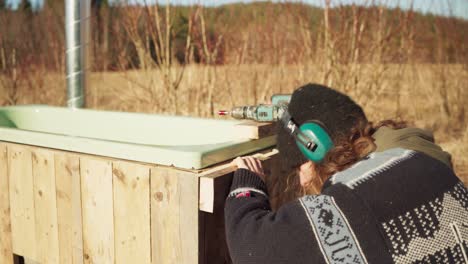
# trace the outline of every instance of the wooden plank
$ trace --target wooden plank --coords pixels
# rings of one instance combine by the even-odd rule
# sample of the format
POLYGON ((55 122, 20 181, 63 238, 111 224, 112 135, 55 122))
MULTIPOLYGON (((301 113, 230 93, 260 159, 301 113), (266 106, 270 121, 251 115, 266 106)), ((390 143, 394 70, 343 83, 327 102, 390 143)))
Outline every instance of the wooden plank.
POLYGON ((115 259, 114 248, 114 233, 113 210, 112 166, 110 162, 106 161, 84 158, 80 158, 81 191, 82 203, 82 211, 84 263, 114 263, 115 259))
POLYGON ((179 180, 179 188, 181 196, 179 198, 179 208, 180 212, 179 227, 180 233, 179 237, 182 251, 182 258, 180 263, 185 263, 187 264, 194 263, 198 260, 199 250, 199 239, 198 235, 199 217, 198 203, 199 197, 199 180, 197 175, 182 173, 177 173, 179 180))
POLYGON ((152 251, 152 264, 177 263, 196 263, 198 260, 199 248, 198 217, 198 178, 196 174, 188 173, 163 167, 156 167, 151 169, 151 229, 152 251))
POLYGON ((200 211, 212 213, 214 212, 214 208, 219 205, 216 203, 220 202, 223 203, 229 192, 230 187, 235 169, 231 170, 231 171, 217 177, 200 177, 200 192, 199 207, 200 211))
MULTIPOLYGON (((224 200, 228 194, 230 182, 232 181, 232 173, 237 169, 235 165, 231 163, 226 163, 226 164, 215 167, 202 173, 200 177, 200 188, 199 209, 202 211, 213 213, 214 208, 217 201, 224 203, 224 200)), ((253 156, 263 161, 267 161, 278 153, 277 149, 273 149, 266 153, 258 153, 253 156)), ((270 166, 264 166, 266 168, 270 166)))
POLYGON ((35 223, 36 235, 36 260, 41 263, 59 263, 58 229, 57 224, 57 207, 56 200, 55 177, 54 155, 51 151, 35 148, 32 152, 32 165, 34 188, 35 223))
POLYGON ((246 138, 253 139, 258 139, 274 135, 276 132, 276 127, 275 123, 256 122, 254 121, 249 120, 239 124, 235 126, 235 129, 236 133, 242 133, 244 134, 246 138))
POLYGON ((13 257, 11 235, 10 208, 9 189, 8 161, 7 149, 7 145, 3 143, 0 143, 0 238, 0 263, 13 264, 13 257))
POLYGON ((24 256, 30 259, 36 259, 36 240, 35 217, 32 168, 32 159, 30 149, 19 145, 8 145, 8 165, 10 178, 9 179, 10 203, 12 238, 12 244, 13 252, 18 255, 24 256))
POLYGON ((180 214, 179 216, 180 208, 179 199, 181 195, 178 184, 178 177, 170 169, 159 167, 151 168, 151 229, 152 251, 152 264, 178 263, 181 257, 181 251, 179 237, 179 224, 180 214))
POLYGON ((59 240, 60 263, 83 264, 83 249, 82 226, 81 199, 80 169, 79 156, 75 155, 71 155, 64 152, 57 152, 55 155, 55 166, 57 201, 58 234, 59 240))
POLYGON ((150 208, 150 171, 149 167, 127 162, 113 162, 112 167, 113 177, 114 213, 115 235, 115 263, 119 264, 134 263, 151 263, 150 208))

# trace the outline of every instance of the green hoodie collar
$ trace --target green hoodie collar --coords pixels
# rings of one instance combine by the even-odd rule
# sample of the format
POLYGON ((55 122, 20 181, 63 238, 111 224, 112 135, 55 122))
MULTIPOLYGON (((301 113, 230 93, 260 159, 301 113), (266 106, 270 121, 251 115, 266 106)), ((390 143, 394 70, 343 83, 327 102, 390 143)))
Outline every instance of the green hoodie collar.
POLYGON ((435 144, 432 132, 417 128, 411 128, 396 129, 396 130, 386 127, 381 127, 372 135, 377 146, 376 152, 381 152, 390 149, 399 147, 416 151, 421 152, 442 162, 451 168, 452 168, 451 155, 443 150, 439 145, 435 144))

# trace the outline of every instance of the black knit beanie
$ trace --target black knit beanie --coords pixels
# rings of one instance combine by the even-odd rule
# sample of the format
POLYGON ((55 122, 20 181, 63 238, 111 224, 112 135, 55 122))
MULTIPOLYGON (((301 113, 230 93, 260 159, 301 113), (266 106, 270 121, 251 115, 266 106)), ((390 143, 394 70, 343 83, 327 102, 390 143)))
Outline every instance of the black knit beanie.
MULTIPOLYGON (((353 101, 350 97, 328 87, 316 84, 308 84, 299 88, 293 92, 291 100, 288 106, 288 110, 293 120, 299 125, 311 120, 316 120, 322 123, 334 142, 341 136, 347 136, 354 125, 361 121, 368 121, 361 107, 353 101)), ((308 161, 306 157, 302 154, 297 146, 293 137, 284 128, 280 121, 278 123, 277 129, 278 134, 277 141, 277 147, 284 163, 282 167, 291 169, 299 166, 308 161)))

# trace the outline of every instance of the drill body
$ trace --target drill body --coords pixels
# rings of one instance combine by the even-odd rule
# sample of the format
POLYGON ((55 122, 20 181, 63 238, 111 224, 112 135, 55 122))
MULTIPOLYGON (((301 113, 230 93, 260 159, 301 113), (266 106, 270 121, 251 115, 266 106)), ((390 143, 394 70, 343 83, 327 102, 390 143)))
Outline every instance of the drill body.
MULTIPOLYGON (((272 104, 261 104, 254 106, 246 106, 234 107, 229 113, 233 118, 238 119, 248 119, 253 120, 259 122, 274 122, 280 119, 284 111, 284 109, 290 101, 291 95, 280 94, 276 95, 273 95, 271 99, 272 104)), ((228 112, 220 111, 220 115, 222 113, 227 114, 228 112)))

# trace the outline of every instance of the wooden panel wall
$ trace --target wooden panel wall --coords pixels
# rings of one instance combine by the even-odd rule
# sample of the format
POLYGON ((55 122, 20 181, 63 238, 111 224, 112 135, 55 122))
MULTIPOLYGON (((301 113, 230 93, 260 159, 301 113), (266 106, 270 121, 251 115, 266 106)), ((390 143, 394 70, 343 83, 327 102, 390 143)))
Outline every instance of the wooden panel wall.
POLYGON ((41 263, 59 263, 58 233, 57 218, 56 187, 55 189, 55 173, 54 156, 53 152, 40 149, 36 149, 32 151, 32 171, 34 186, 35 224, 36 236, 36 260, 41 263))
POLYGON ((34 184, 32 172, 32 154, 29 148, 17 145, 8 145, 8 152, 9 183, 10 201, 11 226, 12 232, 12 246, 13 252, 19 255, 27 256, 31 259, 36 260, 36 235, 34 197, 34 184))
POLYGON ((91 263, 197 263, 204 244, 199 245, 199 227, 199 220, 198 201, 199 197, 198 174, 169 168, 108 159, 92 156, 8 143, 0 142, 0 237, 0 263, 12 264, 12 253, 16 254, 38 263, 70 263, 74 264, 91 263))
POLYGON ((181 263, 185 264, 198 263, 199 245, 198 230, 199 226, 198 215, 198 178, 188 172, 178 171, 165 167, 156 167, 151 169, 151 223, 152 255, 152 264, 181 263))
POLYGON ((113 180, 115 239, 115 247, 116 263, 151 263, 151 257, 150 202, 150 169, 151 168, 126 162, 114 162, 112 171, 113 173, 113 180))
POLYGON ((80 158, 81 187, 83 227, 84 263, 114 263, 115 259, 114 244, 114 231, 112 181, 112 167, 111 162, 104 160, 98 160, 86 158, 80 158))
POLYGON ((58 233, 59 241, 59 251, 60 263, 83 264, 83 249, 82 226, 81 197, 80 166, 79 156, 63 153, 55 155, 55 169, 57 204, 58 233))
POLYGON ((13 261, 11 235, 10 212, 9 183, 8 170, 8 161, 7 148, 6 144, 0 143, 0 263, 11 264, 13 263, 13 261))

